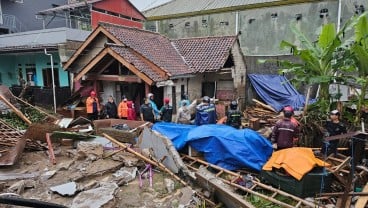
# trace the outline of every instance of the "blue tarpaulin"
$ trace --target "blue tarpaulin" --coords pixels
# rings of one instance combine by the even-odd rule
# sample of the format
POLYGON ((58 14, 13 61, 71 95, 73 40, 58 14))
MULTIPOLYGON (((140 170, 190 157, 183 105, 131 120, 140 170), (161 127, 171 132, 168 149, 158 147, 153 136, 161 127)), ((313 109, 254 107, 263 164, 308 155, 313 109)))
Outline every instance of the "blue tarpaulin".
MULTIPOLYGON (((273 107, 276 111, 280 111, 286 106, 292 106, 295 110, 305 106, 305 96, 298 93, 298 92, 284 76, 278 75, 253 74, 247 75, 250 79, 252 85, 256 91, 258 95, 262 98, 265 103, 273 107)), ((314 100, 310 100, 310 103, 314 102, 314 100)))
POLYGON ((271 143, 265 138, 258 133, 250 129, 241 129, 239 130, 229 126, 215 124, 198 126, 169 123, 157 123, 153 125, 152 129, 157 131, 171 139, 176 149, 181 150, 184 146, 189 145, 197 151, 203 153, 206 160, 208 162, 229 170, 235 170, 243 168, 249 168, 258 171, 260 171, 263 165, 267 162, 273 151, 271 143))

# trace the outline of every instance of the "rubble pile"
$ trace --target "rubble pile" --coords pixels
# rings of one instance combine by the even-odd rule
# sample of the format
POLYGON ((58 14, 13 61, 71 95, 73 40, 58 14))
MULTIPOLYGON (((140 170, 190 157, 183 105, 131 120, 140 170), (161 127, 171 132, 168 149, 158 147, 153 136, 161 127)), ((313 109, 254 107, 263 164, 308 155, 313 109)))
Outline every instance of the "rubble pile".
MULTIPOLYGON (((22 203, 50 207, 162 207, 262 207, 267 204, 277 207, 339 207, 343 206, 363 207, 367 205, 368 169, 361 156, 365 150, 359 149, 361 142, 352 142, 355 151, 353 156, 339 154, 326 157, 316 156, 326 168, 310 170, 307 176, 296 179, 286 172, 273 170, 256 172, 246 168, 234 171, 228 170, 203 160, 203 155, 190 147, 179 154, 173 142, 168 136, 151 129, 151 123, 116 119, 106 119, 92 122, 82 116, 76 119, 64 118, 57 120, 29 124, 27 131, 21 131, 0 120, 0 165, 2 169, 0 176, 1 203, 16 205, 22 203), (320 188, 322 181, 327 185, 329 189, 320 188)), ((278 113, 266 108, 258 102, 255 107, 248 108, 245 112, 251 128, 262 130, 264 126, 271 125, 278 117, 278 113)), ((345 136, 350 137, 366 135, 359 132, 345 136)), ((309 154, 314 157, 312 150, 308 149, 309 154)))

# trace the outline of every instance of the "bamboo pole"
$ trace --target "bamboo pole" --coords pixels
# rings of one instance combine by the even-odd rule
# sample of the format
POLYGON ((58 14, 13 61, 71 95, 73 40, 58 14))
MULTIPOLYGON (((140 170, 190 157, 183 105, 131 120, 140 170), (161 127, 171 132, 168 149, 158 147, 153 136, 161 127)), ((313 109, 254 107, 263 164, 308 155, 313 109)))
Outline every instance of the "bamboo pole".
POLYGON ((161 163, 157 161, 152 160, 135 151, 124 144, 120 142, 112 137, 104 133, 102 135, 109 140, 114 143, 120 146, 130 153, 131 153, 135 155, 139 158, 152 165, 156 166, 162 170, 166 172, 171 176, 173 177, 185 186, 187 186, 187 183, 181 179, 170 170, 167 168, 161 163))
POLYGON ((2 96, 4 95, 0 95, 0 99, 4 101, 3 102, 11 108, 19 117, 29 125, 33 123, 20 111, 13 105, 4 97, 2 96))
POLYGON ((50 114, 35 106, 34 106, 27 102, 23 100, 22 99, 15 96, 12 97, 14 97, 18 100, 31 107, 37 110, 42 113, 43 113, 48 116, 54 118, 55 120, 59 119, 55 116, 50 114))

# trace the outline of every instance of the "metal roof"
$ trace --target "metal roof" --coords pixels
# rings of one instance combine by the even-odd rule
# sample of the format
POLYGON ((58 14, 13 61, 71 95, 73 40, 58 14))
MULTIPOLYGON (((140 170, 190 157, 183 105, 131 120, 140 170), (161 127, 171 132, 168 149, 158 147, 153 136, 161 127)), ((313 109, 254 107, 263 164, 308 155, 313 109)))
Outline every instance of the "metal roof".
POLYGON ((69 4, 63 5, 56 7, 44 10, 38 12, 37 15, 44 15, 53 14, 53 13, 62 11, 74 9, 82 7, 88 7, 88 4, 91 4, 102 1, 103 0, 89 0, 87 1, 80 2, 69 4))
POLYGON ((180 16, 180 14, 186 14, 201 13, 205 13, 205 11, 224 11, 226 7, 227 10, 243 8, 252 8, 269 6, 274 5, 282 5, 296 3, 301 3, 315 1, 325 1, 323 0, 269 0, 174 0, 142 12, 148 19, 159 19, 156 17, 173 16, 180 16))
POLYGON ((9 49, 14 48, 14 49, 19 48, 32 48, 43 45, 46 46, 56 45, 61 43, 65 43, 69 40, 70 41, 84 41, 92 31, 87 31, 68 28, 64 27, 60 28, 48 29, 41 30, 37 30, 25 32, 9 34, 5 35, 0 35, 0 50, 5 48, 9 49))

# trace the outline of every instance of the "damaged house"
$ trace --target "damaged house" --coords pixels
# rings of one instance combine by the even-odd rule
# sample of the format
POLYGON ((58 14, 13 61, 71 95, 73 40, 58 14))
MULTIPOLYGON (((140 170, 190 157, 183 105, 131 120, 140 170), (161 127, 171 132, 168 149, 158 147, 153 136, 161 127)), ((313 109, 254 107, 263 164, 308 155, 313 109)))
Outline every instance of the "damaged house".
POLYGON ((205 95, 227 101, 245 96, 245 62, 239 47, 238 36, 206 37, 171 40, 160 34, 135 28, 106 24, 100 24, 64 65, 64 69, 71 72, 74 83, 74 91, 87 87, 93 86, 105 103, 111 94, 119 102, 122 96, 134 101, 137 107, 141 104, 143 99, 148 92, 154 93, 156 103, 161 107, 163 97, 170 97, 175 110, 180 100, 182 94, 188 94, 191 100, 199 98, 205 95))

